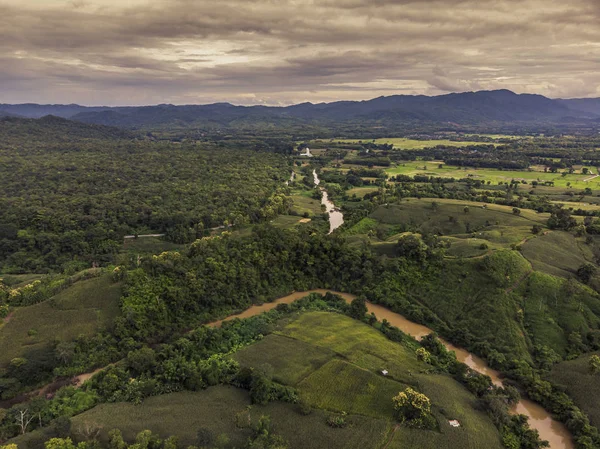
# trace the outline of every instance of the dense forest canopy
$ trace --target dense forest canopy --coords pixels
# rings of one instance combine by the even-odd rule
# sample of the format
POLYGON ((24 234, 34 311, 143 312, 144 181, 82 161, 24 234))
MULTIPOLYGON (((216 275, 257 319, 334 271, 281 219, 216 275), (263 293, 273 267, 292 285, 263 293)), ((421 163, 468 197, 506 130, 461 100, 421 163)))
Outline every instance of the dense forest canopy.
MULTIPOLYGON (((111 138, 78 139, 79 125, 74 125, 76 130, 71 139, 55 139, 55 134, 46 135, 43 145, 35 140, 21 140, 19 144, 11 143, 22 136, 11 126, 1 129, 6 136, 0 144, 0 184, 3 194, 0 200, 0 270, 4 272, 41 272, 63 268, 68 263, 79 269, 113 260, 125 234, 166 233, 173 242, 189 243, 210 228, 226 225, 244 225, 271 219, 288 207, 285 198, 278 194, 289 176, 289 161, 275 153, 228 149, 212 145, 178 144, 111 138)), ((45 133, 46 119, 42 120, 39 138, 45 133)))

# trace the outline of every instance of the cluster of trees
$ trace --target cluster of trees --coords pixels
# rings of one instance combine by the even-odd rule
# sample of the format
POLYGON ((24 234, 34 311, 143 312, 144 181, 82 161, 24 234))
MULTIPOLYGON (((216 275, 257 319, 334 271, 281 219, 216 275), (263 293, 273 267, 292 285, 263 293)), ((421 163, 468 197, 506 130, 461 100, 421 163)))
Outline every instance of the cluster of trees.
POLYGON ((244 225, 269 220, 289 209, 290 203, 283 194, 284 181, 289 178, 289 161, 280 154, 240 149, 220 149, 213 145, 175 144, 117 139, 101 139, 79 140, 74 138, 70 141, 47 139, 45 145, 23 140, 18 146, 0 140, 0 188, 3 194, 0 200, 0 272, 13 273, 69 269, 74 270, 112 262, 126 234, 165 233, 170 240, 181 243, 188 243, 203 235, 210 228, 225 225, 244 225))

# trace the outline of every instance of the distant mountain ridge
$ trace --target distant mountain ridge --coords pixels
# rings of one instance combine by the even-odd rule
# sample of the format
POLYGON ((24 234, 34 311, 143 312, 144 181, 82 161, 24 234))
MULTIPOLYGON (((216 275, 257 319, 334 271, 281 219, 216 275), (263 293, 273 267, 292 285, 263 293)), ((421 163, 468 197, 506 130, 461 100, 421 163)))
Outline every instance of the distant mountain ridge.
POLYGON ((152 106, 130 107, 89 107, 77 105, 48 105, 26 104, 18 105, 0 104, 0 115, 13 115, 32 118, 52 115, 88 123, 131 128, 162 125, 180 125, 211 124, 227 125, 240 122, 267 122, 276 123, 285 121, 302 122, 345 122, 362 121, 384 123, 406 123, 417 122, 471 124, 521 122, 528 123, 581 123, 600 124, 600 99, 553 99, 533 94, 516 94, 508 90, 496 90, 446 94, 438 96, 410 95, 393 95, 361 101, 341 101, 329 103, 305 103, 284 107, 256 106, 237 106, 227 103, 176 106, 164 104, 152 106))

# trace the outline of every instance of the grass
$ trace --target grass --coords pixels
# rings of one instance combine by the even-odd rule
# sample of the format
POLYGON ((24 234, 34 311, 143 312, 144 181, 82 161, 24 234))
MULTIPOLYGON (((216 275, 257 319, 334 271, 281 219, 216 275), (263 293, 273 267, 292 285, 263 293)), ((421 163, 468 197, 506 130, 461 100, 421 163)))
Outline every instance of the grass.
POLYGON ((560 363, 554 366, 548 377, 549 380, 563 387, 569 395, 575 402, 588 416, 592 425, 596 426, 600 426, 600 403, 597 401, 600 396, 600 376, 591 374, 588 367, 588 363, 589 359, 592 354, 588 354, 574 360, 566 361, 560 363))
POLYGON ((306 191, 306 194, 300 194, 292 195, 291 198, 293 202, 293 210, 297 212, 299 215, 303 215, 306 211, 310 216, 320 215, 322 213, 321 204, 320 200, 314 199, 311 196, 313 191, 306 191))
MULTIPOLYGON (((587 182, 583 181, 592 176, 579 173, 568 174, 564 176, 560 173, 553 173, 540 171, 516 170, 502 170, 487 168, 459 167, 446 165, 441 161, 410 161, 385 170, 390 177, 399 174, 410 176, 419 175, 460 179, 465 178, 471 178, 475 180, 490 181, 491 185, 496 185, 500 182, 509 183, 513 180, 525 180, 529 185, 533 181, 543 182, 552 181, 555 187, 568 188, 567 184, 576 189, 590 188, 598 193, 600 189, 600 177, 587 182)), ((525 185, 523 187, 529 190, 533 186, 525 185)))
POLYGON ((257 367, 262 364, 268 364, 272 366, 274 371, 274 380, 281 383, 294 386, 312 372, 326 363, 335 356, 334 352, 326 348, 317 347, 298 340, 272 334, 264 338, 260 344, 251 345, 233 356, 241 365, 257 367))
POLYGON ((582 264, 595 259, 591 248, 579 239, 575 238, 571 233, 559 231, 553 231, 529 241, 522 247, 522 253, 532 264, 534 269, 548 273, 556 276, 567 277, 571 277, 582 264))
POLYGON ((280 215, 271 221, 271 224, 276 227, 286 229, 291 229, 298 225, 305 223, 304 219, 305 220, 311 220, 309 219, 305 219, 301 216, 285 215, 280 215))
POLYGON ((328 413, 316 409, 308 416, 299 415, 297 406, 292 404, 272 403, 265 406, 250 406, 249 394, 244 390, 223 386, 215 386, 199 392, 180 392, 149 398, 138 406, 128 403, 102 404, 87 412, 73 418, 73 430, 87 422, 102 426, 100 440, 106 442, 107 432, 115 427, 121 429, 126 440, 131 442, 139 431, 149 429, 164 438, 173 435, 178 436, 181 447, 196 444, 196 434, 199 428, 207 428, 216 436, 223 433, 229 435, 230 443, 227 447, 243 447, 251 433, 250 429, 237 427, 235 422, 236 414, 249 409, 252 422, 256 422, 261 415, 270 415, 274 431, 288 441, 290 448, 317 449, 325 447, 335 449, 347 449, 378 448, 388 430, 388 423, 384 420, 380 420, 359 416, 348 416, 347 420, 352 424, 344 429, 333 429, 326 424, 328 413))
POLYGON ((0 280, 7 285, 12 288, 18 288, 26 285, 36 280, 42 279, 46 275, 42 274, 35 274, 0 274, 0 280))
POLYGON ((346 192, 349 197, 351 197, 356 194, 356 197, 362 198, 367 194, 375 192, 376 192, 380 189, 377 187, 357 187, 355 188, 350 189, 346 192))
POLYGON ((489 143, 470 141, 454 141, 446 139, 434 140, 418 140, 403 138, 380 138, 371 140, 365 139, 335 139, 334 141, 336 142, 353 144, 362 142, 363 143, 373 142, 377 144, 393 144, 395 149, 407 150, 428 148, 440 145, 459 147, 474 145, 488 144, 489 143))
POLYGON ((383 446, 383 442, 389 430, 390 425, 388 421, 383 419, 378 419, 357 415, 348 415, 345 420, 350 424, 344 428, 331 428, 325 423, 330 413, 320 410, 315 410, 308 416, 299 415, 296 408, 288 404, 272 403, 264 407, 258 408, 257 412, 270 415, 273 421, 275 432, 283 436, 289 444, 289 449, 320 449, 324 448, 333 449, 375 449, 383 446))
POLYGON ((443 240, 451 245, 446 251, 446 255, 451 257, 462 258, 479 257, 489 252, 493 246, 492 246, 488 240, 477 238, 470 238, 466 239, 451 237, 445 237, 443 240))
POLYGON ((225 432, 234 446, 241 447, 250 435, 250 430, 237 428, 235 424, 235 415, 245 410, 250 404, 249 396, 246 391, 232 387, 218 386, 199 392, 180 392, 148 398, 140 406, 129 403, 101 404, 90 410, 73 418, 73 430, 85 423, 95 423, 103 428, 99 438, 106 443, 108 431, 117 428, 121 430, 126 441, 132 441, 138 432, 148 429, 164 438, 175 434, 183 447, 196 444, 196 435, 199 428, 209 428, 215 436, 225 432))
POLYGON ((507 246, 518 243, 531 236, 531 229, 534 224, 544 225, 549 215, 523 209, 519 215, 515 215, 511 207, 492 204, 487 204, 484 209, 482 203, 447 199, 411 199, 399 203, 379 207, 371 214, 371 218, 375 219, 381 223, 392 225, 402 225, 405 230, 422 233, 426 232, 441 235, 458 237, 463 239, 472 238, 487 240, 492 243, 507 246), (468 206, 468 214, 463 210, 468 206))
POLYGON ((561 355, 565 356, 568 343, 568 337, 571 332, 579 332, 584 336, 590 330, 600 328, 600 320, 599 316, 600 308, 596 295, 586 288, 565 280, 539 272, 533 272, 517 292, 527 298, 523 305, 525 326, 528 330, 534 343, 548 346, 561 355))
POLYGON ((13 358, 22 356, 29 350, 41 349, 56 340, 71 340, 82 334, 89 336, 101 328, 110 326, 114 317, 119 314, 119 300, 121 293, 120 285, 113 283, 108 275, 78 282, 45 302, 31 306, 16 309, 8 322, 0 327, 0 345, 3 349, 0 353, 0 366, 5 365, 13 358))
POLYGON ((131 239, 125 239, 122 249, 124 252, 135 253, 158 254, 167 251, 172 251, 181 250, 187 246, 187 245, 172 243, 157 237, 143 237, 145 238, 131 239))
POLYGON ((357 223, 350 228, 344 231, 345 236, 346 235, 367 234, 368 232, 377 228, 379 224, 377 220, 367 217, 362 219, 357 223))
POLYGON ((393 405, 391 399, 400 391, 406 389, 407 385, 392 380, 375 373, 339 359, 334 359, 313 373, 298 386, 304 397, 303 398, 316 407, 322 409, 387 419, 393 416, 393 405))
MULTIPOLYGON (((463 329, 482 341, 488 341, 503 352, 516 354, 525 359, 530 359, 526 337, 518 318, 519 303, 523 299, 509 290, 519 285, 531 269, 529 263, 517 251, 501 250, 477 259, 446 259, 442 270, 424 274, 420 279, 404 278, 403 285, 394 286, 388 293, 386 300, 392 307, 407 297, 434 312, 437 319, 455 329, 463 329)), ((388 281, 384 285, 393 285, 388 281)))
MULTIPOLYGON (((336 413, 346 412, 356 434, 374 431, 365 427, 357 418, 373 420, 370 425, 378 423, 376 435, 364 447, 382 447, 382 421, 389 430, 394 424, 391 398, 409 385, 422 391, 430 397, 440 430, 435 432, 423 431, 410 432, 410 439, 402 438, 403 448, 414 449, 425 447, 433 437, 439 448, 463 447, 476 449, 480 447, 501 448, 498 433, 486 415, 477 409, 477 400, 449 376, 425 374, 429 366, 418 361, 412 347, 391 342, 372 327, 342 315, 325 312, 310 312, 301 314, 281 328, 277 333, 241 350, 234 356, 242 365, 257 367, 266 363, 273 367, 274 378, 297 388, 302 398, 317 409, 336 413), (447 424, 448 419, 460 419, 464 426, 458 432, 447 424), (389 370, 389 377, 384 377, 380 373, 383 368, 389 370)), ((296 432, 303 433, 307 432, 302 423, 303 418, 296 417, 296 432)), ((324 441, 313 447, 332 447, 324 441)), ((355 443, 344 447, 359 447, 355 443)), ((399 437, 396 432, 394 441, 399 437)))
MULTIPOLYGON (((325 447, 335 449, 379 449, 393 436, 390 447, 417 449, 434 446, 441 449, 461 447, 469 449, 482 448, 501 449, 499 435, 487 415, 478 409, 476 398, 448 375, 426 374, 428 366, 417 360, 413 347, 391 342, 374 328, 342 315, 325 312, 308 312, 281 323, 279 333, 272 334, 233 355, 243 365, 256 367, 268 362, 273 368, 275 379, 295 385, 301 396, 315 408, 309 415, 302 415, 297 404, 271 403, 265 406, 251 405, 247 391, 228 386, 216 386, 197 392, 179 392, 148 398, 140 405, 125 403, 101 404, 90 410, 72 418, 74 437, 86 423, 101 427, 99 440, 106 443, 108 431, 119 427, 127 441, 132 441, 141 430, 149 429, 165 438, 174 434, 182 447, 196 444, 197 429, 206 428, 214 435, 227 434, 230 440, 228 447, 242 447, 251 433, 250 429, 237 427, 236 416, 241 412, 249 412, 252 422, 256 423, 261 415, 270 415, 274 432, 284 437, 290 448, 316 449, 325 447), (431 398, 439 429, 435 431, 414 431, 402 428, 392 435, 391 430, 394 424, 391 398, 410 383, 431 398), (330 428, 326 423, 328 416, 345 411, 346 428, 338 429, 330 428), (447 424, 448 419, 459 419, 463 426, 457 430, 447 424), (378 372, 383 366, 390 370, 390 376, 386 378, 378 372)), ((36 449, 42 434, 34 432, 10 441, 20 444, 21 449, 36 449)))
POLYGON ((322 408, 388 419, 392 418, 391 397, 410 385, 424 392, 432 401, 435 414, 440 426, 440 432, 417 431, 412 442, 403 442, 405 448, 422 448, 434 433, 440 448, 449 447, 500 447, 497 432, 485 414, 478 411, 477 400, 449 376, 424 374, 428 366, 417 360, 412 348, 389 341, 379 332, 367 325, 341 315, 323 312, 303 313, 280 331, 287 336, 321 348, 328 348, 339 355, 314 372, 298 385, 301 395, 312 404, 322 408), (458 439, 450 426, 446 424, 448 419, 460 419, 463 424, 462 438, 458 439), (384 368, 389 371, 389 377, 383 377, 379 372, 384 368))

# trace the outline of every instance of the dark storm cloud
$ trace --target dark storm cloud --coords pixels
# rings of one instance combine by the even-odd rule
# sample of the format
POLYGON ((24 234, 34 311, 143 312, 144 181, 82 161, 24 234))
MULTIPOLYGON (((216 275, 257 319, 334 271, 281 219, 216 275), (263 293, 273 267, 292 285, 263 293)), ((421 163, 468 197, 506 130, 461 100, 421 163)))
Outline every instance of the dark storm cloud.
POLYGON ((600 1, 524 0, 477 1, 471 0, 229 0, 180 0, 126 3, 114 0, 0 0, 0 102, 73 102, 102 104, 187 103, 230 101, 237 103, 281 103, 366 98, 395 92, 435 94, 456 91, 503 88, 555 96, 600 96, 600 1))

